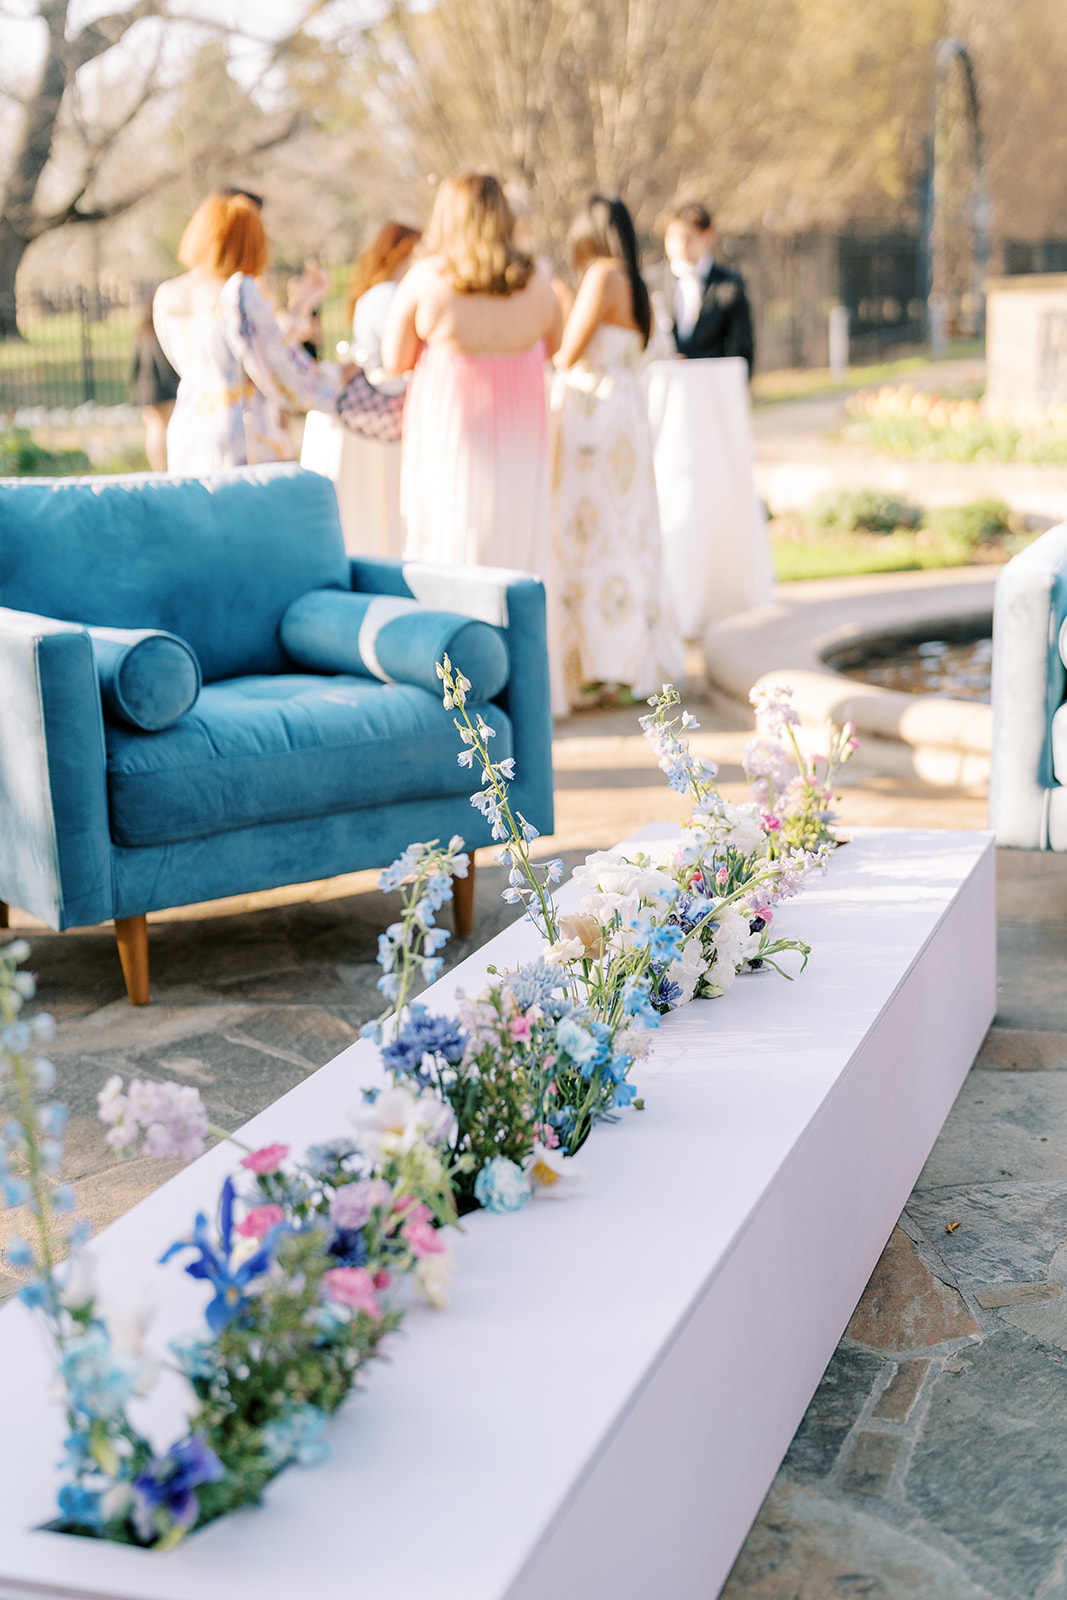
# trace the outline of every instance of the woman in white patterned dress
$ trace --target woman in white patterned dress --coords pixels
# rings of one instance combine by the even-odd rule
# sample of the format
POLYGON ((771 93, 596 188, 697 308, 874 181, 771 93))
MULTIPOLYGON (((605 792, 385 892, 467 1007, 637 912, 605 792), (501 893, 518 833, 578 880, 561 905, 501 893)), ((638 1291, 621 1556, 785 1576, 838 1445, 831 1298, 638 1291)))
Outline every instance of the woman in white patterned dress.
MULTIPOLYGON (((343 378, 340 367, 314 361, 295 339, 286 339, 267 297, 256 280, 267 264, 267 241, 257 202, 246 193, 220 192, 207 197, 189 222, 179 247, 179 258, 190 270, 160 286, 154 300, 154 324, 162 347, 181 379, 167 434, 168 467, 174 475, 201 476, 224 468, 291 459, 293 447, 282 415, 283 411, 334 410, 343 378)), ((307 285, 308 300, 321 295, 322 284, 310 276, 307 285)))
POLYGON ((552 533, 564 676, 571 705, 593 704, 603 697, 639 699, 682 676, 683 651, 666 599, 643 367, 651 326, 650 296, 638 269, 636 237, 628 210, 621 201, 594 196, 572 226, 569 241, 573 267, 583 275, 557 354, 552 396, 554 435, 552 533))

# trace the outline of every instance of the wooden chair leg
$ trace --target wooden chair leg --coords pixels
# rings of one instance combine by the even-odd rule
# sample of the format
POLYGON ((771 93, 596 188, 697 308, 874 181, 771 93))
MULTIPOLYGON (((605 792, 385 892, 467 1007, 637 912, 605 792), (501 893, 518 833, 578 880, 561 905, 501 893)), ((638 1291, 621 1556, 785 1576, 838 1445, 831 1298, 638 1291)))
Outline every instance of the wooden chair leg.
POLYGON ((472 851, 466 878, 453 877, 453 905, 454 929, 457 936, 464 938, 470 937, 473 931, 474 921, 475 865, 472 851))
POLYGON ((0 901, 0 929, 6 929, 10 926, 9 909, 7 903, 0 901))
POLYGON ((149 955, 147 922, 145 914, 129 918, 115 919, 115 930, 121 964, 130 1002, 134 1006, 146 1005, 149 1001, 149 955))

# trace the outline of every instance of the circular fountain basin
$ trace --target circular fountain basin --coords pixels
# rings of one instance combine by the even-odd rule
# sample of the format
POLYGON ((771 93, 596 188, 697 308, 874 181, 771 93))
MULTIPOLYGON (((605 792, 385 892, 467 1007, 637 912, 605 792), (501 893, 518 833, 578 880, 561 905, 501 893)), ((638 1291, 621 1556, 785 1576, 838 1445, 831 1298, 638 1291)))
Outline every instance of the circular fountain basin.
POLYGON ((869 770, 950 787, 981 790, 988 781, 992 720, 982 662, 991 636, 995 568, 977 567, 944 571, 896 573, 778 585, 773 605, 712 623, 704 637, 705 655, 711 697, 750 715, 749 690, 758 683, 787 682, 793 690, 793 702, 813 740, 823 737, 826 721, 854 723, 861 742, 857 763, 869 770), (969 691, 959 693, 966 677, 969 691))
POLYGON ((929 637, 931 625, 871 640, 830 653, 824 658, 828 666, 851 679, 910 694, 927 694, 989 705, 991 698, 992 662, 991 628, 984 621, 945 623, 938 638, 929 637))

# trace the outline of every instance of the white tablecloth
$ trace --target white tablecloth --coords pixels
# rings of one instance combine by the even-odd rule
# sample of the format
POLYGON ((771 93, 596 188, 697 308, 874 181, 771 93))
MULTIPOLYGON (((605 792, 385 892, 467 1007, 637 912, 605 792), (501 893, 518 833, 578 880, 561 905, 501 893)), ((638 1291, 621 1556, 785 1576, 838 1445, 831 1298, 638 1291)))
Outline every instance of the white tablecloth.
POLYGON ((746 363, 740 358, 654 361, 649 368, 649 403, 666 581, 682 638, 699 639, 710 621, 770 603, 773 573, 762 505, 756 491, 746 363))

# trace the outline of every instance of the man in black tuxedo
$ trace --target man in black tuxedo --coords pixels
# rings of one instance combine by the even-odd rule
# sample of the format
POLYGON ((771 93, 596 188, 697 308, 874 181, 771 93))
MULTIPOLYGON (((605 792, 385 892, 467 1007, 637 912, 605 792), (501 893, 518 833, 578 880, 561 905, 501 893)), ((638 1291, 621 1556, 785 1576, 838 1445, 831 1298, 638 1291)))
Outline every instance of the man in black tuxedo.
POLYGON ((713 253, 716 237, 711 213, 700 202, 685 202, 675 205, 666 216, 663 240, 669 271, 664 273, 662 289, 679 353, 688 358, 743 356, 751 375, 754 357, 754 340, 751 311, 741 275, 715 262, 713 253))

